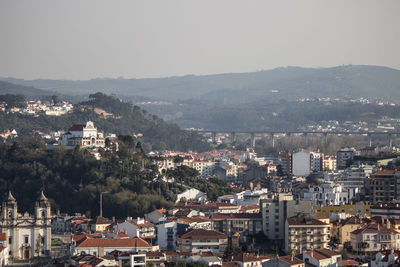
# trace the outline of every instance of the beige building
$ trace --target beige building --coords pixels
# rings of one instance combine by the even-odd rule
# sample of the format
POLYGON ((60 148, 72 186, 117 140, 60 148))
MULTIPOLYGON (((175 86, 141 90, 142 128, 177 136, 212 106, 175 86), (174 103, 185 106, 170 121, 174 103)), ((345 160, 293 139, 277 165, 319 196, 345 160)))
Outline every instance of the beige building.
POLYGON ((361 228, 351 232, 351 244, 353 252, 360 254, 367 255, 375 254, 377 252, 381 250, 389 249, 393 249, 397 250, 400 249, 400 232, 395 230, 387 218, 383 223, 378 223, 375 221, 373 221, 369 224, 361 228))
POLYGON ((344 243, 350 243, 351 239, 351 232, 361 228, 368 223, 367 219, 360 218, 356 216, 353 216, 343 220, 337 221, 331 225, 332 229, 331 230, 331 236, 334 236, 337 240, 339 244, 344 245, 346 244, 344 243))
POLYGON ((324 155, 323 160, 323 170, 336 170, 336 156, 324 155))
POLYGON ((260 200, 260 210, 262 218, 262 225, 264 234, 271 240, 283 240, 285 231, 285 222, 288 217, 294 216, 300 213, 304 213, 308 214, 312 213, 313 207, 312 201, 297 201, 293 199, 293 195, 290 193, 276 193, 268 196, 268 198, 260 200))
POLYGON ((8 199, 3 203, 1 211, 1 219, 0 224, 1 232, 6 234, 8 239, 6 243, 9 249, 9 257, 15 259, 30 259, 34 257, 50 256, 51 246, 51 210, 50 203, 42 192, 39 198, 36 202, 34 211, 34 215, 30 215, 26 211, 23 215, 18 213, 18 208, 17 201, 9 191, 8 199))
POLYGON ((330 226, 328 218, 324 219, 319 219, 313 218, 306 216, 296 216, 287 219, 286 223, 285 240, 285 252, 291 251, 297 253, 301 253, 304 251, 313 249, 328 248, 328 244, 330 240, 330 226))
POLYGON ((212 230, 194 229, 178 237, 178 246, 179 252, 185 252, 198 253, 205 252, 220 253, 224 253, 226 248, 228 244, 228 237, 223 233, 212 230))

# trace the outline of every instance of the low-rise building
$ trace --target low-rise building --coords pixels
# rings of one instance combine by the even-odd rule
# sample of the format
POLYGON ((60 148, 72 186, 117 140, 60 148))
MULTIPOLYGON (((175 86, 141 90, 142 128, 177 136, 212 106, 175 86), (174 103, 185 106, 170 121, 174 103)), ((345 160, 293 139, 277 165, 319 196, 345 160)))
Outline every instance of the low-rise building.
POLYGON ((148 238, 155 238, 155 229, 153 224, 147 221, 142 218, 133 219, 128 217, 124 222, 117 223, 113 226, 113 230, 117 232, 122 232, 126 234, 130 237, 140 237, 145 239, 148 238))
POLYGON ((115 250, 123 252, 142 252, 151 251, 152 249, 151 245, 144 240, 138 237, 134 238, 86 238, 82 241, 78 242, 74 250, 75 255, 86 253, 84 254, 91 254, 97 256, 103 256, 115 250))
POLYGON ((358 254, 367 255, 375 254, 377 252, 383 249, 400 249, 400 232, 396 231, 391 225, 390 221, 386 219, 383 225, 374 221, 363 227, 352 232, 351 233, 351 242, 352 250, 358 254))
POLYGON ((263 264, 263 267, 305 267, 305 262, 296 257, 292 256, 281 256, 271 259, 263 264))
POLYGON ((188 232, 178 237, 178 248, 180 252, 185 252, 198 253, 203 252, 224 253, 226 248, 228 244, 228 237, 223 233, 212 230, 196 229, 188 232))
POLYGON ((305 263, 310 264, 317 267, 337 267, 342 258, 342 254, 332 251, 328 249, 310 249, 312 250, 303 251, 303 259, 305 263))
POLYGON ((369 223, 369 219, 365 219, 355 216, 353 216, 343 220, 340 220, 332 224, 332 228, 331 230, 332 234, 331 236, 336 238, 337 242, 342 245, 349 244, 351 240, 351 232, 354 232, 353 231, 361 228, 368 223, 369 223))

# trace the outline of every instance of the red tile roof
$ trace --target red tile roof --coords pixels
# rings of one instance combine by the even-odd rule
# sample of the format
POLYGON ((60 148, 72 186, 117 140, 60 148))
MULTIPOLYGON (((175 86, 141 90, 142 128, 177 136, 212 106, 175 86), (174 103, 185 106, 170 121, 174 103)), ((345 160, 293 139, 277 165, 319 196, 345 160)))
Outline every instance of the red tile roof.
POLYGON ((198 229, 194 229, 182 235, 181 236, 182 239, 194 239, 211 238, 215 239, 216 238, 221 239, 225 239, 228 237, 223 233, 212 230, 198 229))
POLYGON ((76 124, 78 125, 74 125, 67 130, 70 131, 83 131, 83 128, 87 125, 79 124, 81 125, 76 124))
POLYGON ((0 233, 0 241, 6 241, 7 240, 7 236, 6 233, 0 233))
POLYGON ((115 248, 122 247, 151 247, 148 242, 138 237, 133 238, 116 239, 108 238, 99 238, 87 239, 83 241, 79 244, 78 243, 77 248, 90 247, 117 247, 115 248))
POLYGON ((233 259, 234 261, 238 261, 243 263, 248 262, 257 262, 263 260, 258 257, 255 256, 248 253, 243 253, 243 252, 235 255, 233 259))
POLYGON ((289 264, 290 265, 304 264, 304 261, 301 260, 295 257, 292 258, 291 256, 282 256, 280 257, 279 258, 279 259, 289 264))
POLYGON ((359 264, 360 263, 354 260, 344 260, 339 263, 341 263, 343 267, 347 267, 358 266, 359 264))
POLYGON ((213 213, 211 217, 211 218, 215 220, 216 219, 259 219, 257 218, 261 219, 261 215, 258 213, 213 213))
POLYGON ((127 220, 127 222, 131 223, 131 224, 136 226, 139 227, 149 227, 153 226, 153 224, 147 221, 143 221, 145 222, 140 224, 134 222, 134 221, 127 220))
POLYGON ((287 219, 289 225, 329 225, 319 220, 312 218, 296 217, 292 217, 287 219))

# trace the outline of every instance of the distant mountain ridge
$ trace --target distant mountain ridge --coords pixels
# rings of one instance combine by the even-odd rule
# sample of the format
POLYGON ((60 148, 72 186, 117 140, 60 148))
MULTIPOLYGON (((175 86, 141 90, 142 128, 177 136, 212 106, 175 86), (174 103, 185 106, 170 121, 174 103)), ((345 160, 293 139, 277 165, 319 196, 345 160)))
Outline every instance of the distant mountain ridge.
POLYGON ((16 84, 4 81, 0 81, 0 94, 18 94, 23 95, 27 97, 42 96, 49 96, 54 94, 54 92, 49 91, 35 88, 31 86, 26 86, 18 84, 16 84))
POLYGON ((362 97, 377 98, 385 100, 400 101, 400 70, 393 69, 386 67, 362 65, 349 65, 326 68, 315 68, 285 67, 262 71, 245 73, 231 73, 196 76, 190 75, 178 77, 131 79, 96 79, 81 81, 59 80, 26 80, 11 78, 0 78, 0 80, 27 86, 32 86, 44 90, 50 90, 64 94, 72 94, 87 95, 99 91, 110 94, 111 93, 124 97, 137 96, 149 97, 156 100, 163 100, 172 101, 193 99, 203 101, 217 101, 223 104, 249 103, 261 100, 273 101, 281 99, 292 100, 302 97, 342 97, 357 98, 362 97))

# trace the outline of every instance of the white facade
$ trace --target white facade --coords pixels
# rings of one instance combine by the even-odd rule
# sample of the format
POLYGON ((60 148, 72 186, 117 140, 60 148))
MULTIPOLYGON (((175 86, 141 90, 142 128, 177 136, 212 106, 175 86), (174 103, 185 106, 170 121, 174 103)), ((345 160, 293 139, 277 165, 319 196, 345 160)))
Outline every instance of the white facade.
POLYGON ((319 172, 323 170, 323 159, 324 155, 322 153, 314 152, 310 152, 310 165, 311 171, 315 172, 319 172))
POLYGON ((293 175, 295 176, 307 176, 310 174, 311 170, 310 168, 311 164, 311 157, 309 152, 300 151, 292 154, 292 161, 293 167, 292 166, 293 175))
POLYGON ((175 251, 177 247, 176 246, 177 240, 176 235, 177 237, 177 223, 175 222, 165 222, 157 225, 156 224, 157 230, 157 241, 159 246, 161 250, 174 251, 175 251))
POLYGON ((35 205, 35 213, 33 216, 27 213, 22 215, 18 213, 17 201, 10 192, 7 201, 3 203, 2 207, 0 227, 1 232, 5 233, 8 239, 7 244, 9 251, 9 257, 16 259, 30 259, 34 257, 50 256, 51 246, 51 223, 50 204, 48 200, 44 195, 43 192, 35 205))
POLYGON ((193 188, 185 190, 183 193, 177 195, 177 199, 176 202, 178 202, 183 198, 187 200, 203 201, 207 200, 207 195, 204 193, 194 188, 193 188))
POLYGON ((309 192, 305 192, 303 199, 306 200, 312 200, 315 205, 339 205, 346 204, 350 202, 348 191, 344 190, 342 186, 338 184, 330 183, 326 182, 321 184, 318 186, 310 187, 309 192))
POLYGON ((74 146, 78 145, 82 147, 105 147, 105 141, 103 133, 97 131, 97 128, 95 128, 93 122, 89 121, 84 125, 74 125, 65 133, 60 137, 59 143, 68 146, 74 146))

